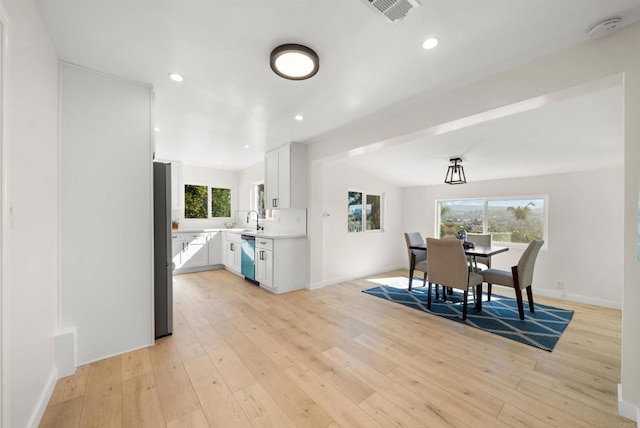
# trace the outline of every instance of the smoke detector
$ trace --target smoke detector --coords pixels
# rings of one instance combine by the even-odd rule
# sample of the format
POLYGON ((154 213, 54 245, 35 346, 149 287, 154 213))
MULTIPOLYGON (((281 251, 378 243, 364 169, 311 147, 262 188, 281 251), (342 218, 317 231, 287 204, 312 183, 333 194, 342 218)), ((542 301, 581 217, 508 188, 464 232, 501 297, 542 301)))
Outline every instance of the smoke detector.
POLYGON ((595 25, 590 29, 588 33, 591 38, 595 38, 603 36, 608 34, 612 32, 619 27, 622 20, 620 17, 612 17, 605 20, 595 25))
POLYGON ((420 6, 419 2, 416 0, 360 0, 369 6, 373 11, 382 16, 389 22, 394 22, 403 19, 409 12, 412 8, 420 6))

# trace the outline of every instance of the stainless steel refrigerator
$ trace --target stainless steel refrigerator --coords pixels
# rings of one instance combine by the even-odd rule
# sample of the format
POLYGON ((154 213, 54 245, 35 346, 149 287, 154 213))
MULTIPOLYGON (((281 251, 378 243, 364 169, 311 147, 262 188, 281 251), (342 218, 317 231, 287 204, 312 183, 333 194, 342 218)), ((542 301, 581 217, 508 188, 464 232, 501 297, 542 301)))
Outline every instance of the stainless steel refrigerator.
POLYGON ((158 162, 153 163, 153 191, 154 223, 154 303, 155 325, 155 337, 158 338, 172 334, 173 326, 172 252, 171 229, 171 164, 158 162))

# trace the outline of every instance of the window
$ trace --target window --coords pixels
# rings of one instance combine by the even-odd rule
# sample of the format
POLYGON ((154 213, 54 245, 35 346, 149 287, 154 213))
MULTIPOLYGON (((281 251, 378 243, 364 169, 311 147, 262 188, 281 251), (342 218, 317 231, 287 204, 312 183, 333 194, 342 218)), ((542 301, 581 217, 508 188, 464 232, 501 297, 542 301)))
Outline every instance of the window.
POLYGON ((357 232, 382 230, 382 196, 378 194, 367 194, 357 191, 348 191, 348 232, 357 232))
POLYGON ((257 211, 259 214, 259 218, 266 219, 269 213, 267 211, 265 201, 265 185, 262 181, 262 183, 255 183, 253 186, 253 191, 251 195, 250 208, 257 211))
POLYGON ((211 196, 211 217, 224 218, 231 218, 231 189, 223 188, 216 188, 212 187, 210 192, 211 196))
POLYGON ((500 243, 521 243, 525 244, 537 239, 544 239, 546 234, 546 197, 535 197, 531 198, 519 198, 456 200, 437 201, 439 236, 444 237, 446 222, 453 222, 454 233, 462 228, 471 233, 491 233, 493 242, 500 243))
POLYGON ((185 185, 185 218, 208 218, 207 203, 207 186, 193 185, 185 185))
POLYGON ((204 185, 197 185, 187 184, 184 186, 185 192, 185 208, 184 215, 185 219, 229 218, 231 217, 231 189, 211 187, 204 185))

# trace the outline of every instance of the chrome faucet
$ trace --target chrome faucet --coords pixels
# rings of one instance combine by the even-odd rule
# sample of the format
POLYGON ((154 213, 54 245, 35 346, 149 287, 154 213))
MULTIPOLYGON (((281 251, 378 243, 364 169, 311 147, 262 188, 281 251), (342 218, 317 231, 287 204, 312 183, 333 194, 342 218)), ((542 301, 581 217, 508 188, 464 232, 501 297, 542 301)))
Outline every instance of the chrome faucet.
POLYGON ((262 229, 262 228, 259 223, 259 213, 255 210, 250 210, 247 215, 247 218, 246 223, 249 223, 251 213, 255 213, 256 215, 256 229, 257 231, 262 229))

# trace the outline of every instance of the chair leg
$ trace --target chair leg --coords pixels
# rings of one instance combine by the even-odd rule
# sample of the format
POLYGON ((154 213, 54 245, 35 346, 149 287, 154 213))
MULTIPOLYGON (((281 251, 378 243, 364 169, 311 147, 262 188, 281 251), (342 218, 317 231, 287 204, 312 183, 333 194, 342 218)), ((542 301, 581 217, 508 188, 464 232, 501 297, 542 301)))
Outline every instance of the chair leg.
POLYGON ((482 284, 480 284, 477 286, 477 290, 478 298, 476 303, 476 307, 478 311, 481 311, 482 309, 482 284))
MULTIPOLYGON (((427 305, 427 309, 431 310, 431 304, 432 300, 431 298, 432 284, 430 281, 428 284, 428 292, 427 305)), ((436 283, 436 290, 437 288, 438 287, 436 283)))
POLYGON ((529 306, 530 312, 534 313, 534 304, 531 285, 526 288, 529 306))
POLYGON ((492 285, 491 283, 488 283, 488 301, 491 301, 492 285))
POLYGON ((409 279, 409 283, 408 290, 411 290, 412 288, 412 282, 413 278, 414 270, 413 266, 410 267, 409 279))
POLYGON ((447 287, 445 286, 441 286, 443 287, 442 294, 443 297, 442 298, 443 302, 446 302, 447 298, 446 300, 447 292, 447 287))
POLYGON ((520 319, 523 320, 525 319, 523 305, 522 291, 518 288, 514 288, 515 291, 518 308, 519 314, 520 319))
POLYGON ((439 299, 439 285, 436 284, 435 287, 435 295, 436 299, 439 299))
POLYGON ((466 320, 467 316, 468 295, 468 290, 466 290, 463 294, 463 311, 462 320, 466 320))

